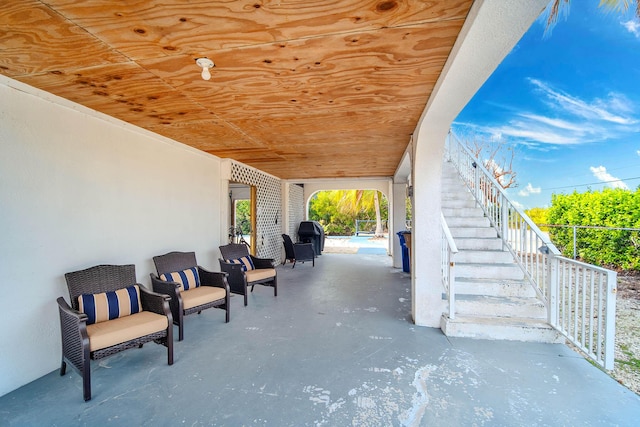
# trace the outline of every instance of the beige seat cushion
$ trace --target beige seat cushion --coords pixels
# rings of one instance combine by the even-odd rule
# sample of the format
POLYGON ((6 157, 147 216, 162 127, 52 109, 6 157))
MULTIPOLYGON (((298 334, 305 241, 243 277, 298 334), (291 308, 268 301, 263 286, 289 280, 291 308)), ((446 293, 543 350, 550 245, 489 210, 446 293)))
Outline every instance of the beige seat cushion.
POLYGON ((183 301, 183 309, 188 309, 217 300, 224 299, 226 296, 226 290, 222 288, 209 286, 202 286, 181 292, 181 297, 183 301))
POLYGON ((276 272, 274 268, 270 268, 266 269, 258 269, 247 271, 245 272, 247 281, 248 283, 269 278, 276 276, 276 272))
POLYGON ((166 316, 147 311, 143 311, 138 313, 127 316, 93 324, 87 326, 87 331, 90 341, 90 351, 94 351, 125 342, 140 337, 167 329, 168 325, 168 321, 166 316))

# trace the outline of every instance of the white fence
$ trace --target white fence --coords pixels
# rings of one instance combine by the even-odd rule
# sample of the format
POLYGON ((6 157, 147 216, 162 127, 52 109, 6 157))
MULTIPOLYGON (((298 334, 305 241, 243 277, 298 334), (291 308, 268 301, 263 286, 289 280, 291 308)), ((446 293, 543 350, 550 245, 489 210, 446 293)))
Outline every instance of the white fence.
MULTIPOLYGON (((547 309, 549 324, 565 335, 568 340, 583 352, 586 356, 605 369, 611 370, 614 366, 615 322, 616 272, 563 257, 546 235, 518 208, 510 201, 505 191, 483 165, 451 132, 447 140, 445 159, 453 164, 503 242, 503 247, 510 251, 547 309)), ((451 317, 455 316, 455 292, 450 284, 447 288, 451 317)), ((445 272, 443 268, 443 281, 451 282, 454 271, 445 272)), ((445 256, 443 249, 443 267, 445 256)))

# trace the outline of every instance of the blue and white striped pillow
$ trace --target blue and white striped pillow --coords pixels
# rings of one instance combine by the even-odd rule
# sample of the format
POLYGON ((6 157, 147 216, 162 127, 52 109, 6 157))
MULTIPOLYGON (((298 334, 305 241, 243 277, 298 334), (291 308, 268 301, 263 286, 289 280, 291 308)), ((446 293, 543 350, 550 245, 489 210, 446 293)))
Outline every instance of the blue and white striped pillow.
POLYGON ((165 273, 160 275, 160 280, 175 282, 181 284, 180 291, 192 289, 200 287, 200 281, 198 273, 197 267, 193 267, 191 268, 177 272, 165 273))
POLYGON ((255 270, 255 267, 250 256, 245 256, 237 259, 227 259, 226 262, 228 263, 239 264, 242 266, 242 270, 245 271, 255 270))
POLYGON ((83 294, 78 297, 79 311, 86 314, 88 317, 87 324, 92 324, 130 315, 142 311, 140 299, 140 291, 138 285, 134 285, 114 291, 96 294, 83 294))

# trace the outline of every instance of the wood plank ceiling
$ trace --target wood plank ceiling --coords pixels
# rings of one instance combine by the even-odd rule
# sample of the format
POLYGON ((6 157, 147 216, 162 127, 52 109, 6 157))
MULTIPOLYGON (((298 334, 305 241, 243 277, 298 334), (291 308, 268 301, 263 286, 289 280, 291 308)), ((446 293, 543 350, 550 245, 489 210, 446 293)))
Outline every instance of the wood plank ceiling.
POLYGON ((0 9, 0 73, 9 77, 215 155, 240 161, 284 179, 386 177, 393 175, 472 4, 472 0, 247 0, 243 1, 145 0, 110 1, 106 0, 3 0, 0 9), (202 80, 195 58, 208 57, 215 62, 210 81, 202 80))

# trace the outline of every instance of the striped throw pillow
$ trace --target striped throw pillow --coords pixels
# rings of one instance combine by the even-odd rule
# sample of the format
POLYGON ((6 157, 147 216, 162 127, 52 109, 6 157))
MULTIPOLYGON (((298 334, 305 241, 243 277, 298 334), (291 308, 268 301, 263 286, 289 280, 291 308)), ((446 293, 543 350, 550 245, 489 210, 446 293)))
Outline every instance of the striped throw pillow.
POLYGON ((83 294, 78 297, 79 311, 86 314, 88 317, 87 324, 92 324, 130 315, 142 311, 140 299, 140 291, 138 285, 134 285, 114 291, 96 294, 83 294))
POLYGON ((180 291, 192 289, 196 288, 200 286, 200 281, 198 273, 197 267, 194 267, 178 272, 165 273, 160 275, 160 280, 175 282, 180 284, 180 291))
POLYGON ((239 264, 242 266, 242 270, 245 271, 255 270, 255 267, 250 256, 245 256, 237 259, 229 259, 225 261, 228 263, 239 264))

